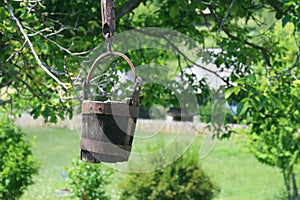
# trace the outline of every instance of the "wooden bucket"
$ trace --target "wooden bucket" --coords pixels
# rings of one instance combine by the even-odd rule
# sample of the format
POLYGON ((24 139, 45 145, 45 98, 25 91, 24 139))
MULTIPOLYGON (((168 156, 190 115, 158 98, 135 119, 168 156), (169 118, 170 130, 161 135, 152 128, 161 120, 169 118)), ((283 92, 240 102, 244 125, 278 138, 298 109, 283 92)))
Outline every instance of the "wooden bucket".
POLYGON ((87 79, 84 85, 84 100, 82 104, 82 123, 81 154, 81 160, 94 163, 104 162, 108 162, 112 163, 117 162, 124 162, 128 160, 130 154, 139 110, 138 103, 140 84, 141 82, 138 83, 134 67, 131 61, 124 54, 116 52, 111 52, 100 55, 93 64, 88 74, 87 79), (130 66, 134 78, 135 88, 131 97, 127 103, 119 102, 104 102, 88 100, 88 86, 91 75, 97 63, 103 58, 112 54, 120 56, 124 58, 130 66))

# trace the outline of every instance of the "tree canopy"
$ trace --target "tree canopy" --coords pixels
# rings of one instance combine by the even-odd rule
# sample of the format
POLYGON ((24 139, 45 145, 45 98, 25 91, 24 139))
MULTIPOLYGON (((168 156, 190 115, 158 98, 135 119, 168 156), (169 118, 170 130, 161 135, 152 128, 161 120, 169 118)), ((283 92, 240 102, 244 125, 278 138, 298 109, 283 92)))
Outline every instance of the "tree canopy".
MULTIPOLYGON (((66 91, 70 91, 73 75, 77 73, 85 56, 103 40, 101 36, 100 2, 79 0, 70 2, 56 0, 34 1, 22 1, 6 0, 1 2, 0 15, 2 22, 0 26, 0 47, 2 52, 0 56, 1 72, 1 94, 4 100, 12 100, 15 110, 29 110, 33 116, 37 117, 41 115, 47 120, 55 122, 58 116, 62 118, 67 114, 72 114, 71 102, 62 102, 59 96, 61 88, 66 91), (52 78, 44 72, 52 73, 52 78)), ((268 73, 272 67, 277 64, 276 58, 282 49, 278 44, 277 38, 272 38, 273 30, 277 19, 281 19, 283 27, 289 23, 293 23, 293 31, 295 36, 299 28, 299 6, 296 1, 263 0, 251 1, 227 0, 216 0, 208 2, 202 1, 174 1, 170 0, 156 1, 135 0, 131 1, 115 1, 117 32, 135 28, 150 27, 162 27, 175 30, 187 35, 204 47, 222 47, 222 52, 217 56, 216 63, 222 71, 229 67, 234 69, 230 77, 226 78, 226 83, 232 83, 246 74, 252 73, 256 63, 261 63, 268 73), (208 41, 214 41, 212 46, 208 41), (202 12, 209 9, 208 13, 202 12)), ((289 56, 294 56, 294 62, 289 66, 294 73, 294 66, 298 65, 299 55, 295 52, 289 56)), ((147 62, 153 61, 153 52, 143 56, 147 62)))

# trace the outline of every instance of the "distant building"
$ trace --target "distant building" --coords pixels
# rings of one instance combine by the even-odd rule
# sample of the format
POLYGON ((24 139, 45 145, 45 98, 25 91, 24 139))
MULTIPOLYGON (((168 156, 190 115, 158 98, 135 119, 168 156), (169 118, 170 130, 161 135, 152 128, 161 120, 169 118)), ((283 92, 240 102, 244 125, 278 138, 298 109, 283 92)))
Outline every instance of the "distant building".
MULTIPOLYGON (((213 90, 214 91, 218 90, 222 86, 227 84, 219 77, 229 77, 231 73, 231 70, 225 71, 220 72, 218 67, 214 63, 214 57, 210 54, 217 54, 221 52, 221 48, 212 48, 203 50, 203 56, 196 61, 196 65, 187 67, 183 70, 183 74, 195 74, 195 84, 197 84, 200 80, 204 79, 209 86, 211 90, 211 96, 207 98, 212 98, 214 94, 213 90)), ((189 113, 186 108, 177 108, 171 107, 167 114, 169 119, 173 119, 175 121, 192 121, 194 115, 198 115, 198 111, 193 113, 189 113)), ((178 82, 182 82, 184 85, 187 80, 179 75, 177 79, 178 82)), ((201 94, 200 88, 198 91, 194 91, 195 94, 201 94)), ((223 67, 225 66, 220 66, 223 67)))

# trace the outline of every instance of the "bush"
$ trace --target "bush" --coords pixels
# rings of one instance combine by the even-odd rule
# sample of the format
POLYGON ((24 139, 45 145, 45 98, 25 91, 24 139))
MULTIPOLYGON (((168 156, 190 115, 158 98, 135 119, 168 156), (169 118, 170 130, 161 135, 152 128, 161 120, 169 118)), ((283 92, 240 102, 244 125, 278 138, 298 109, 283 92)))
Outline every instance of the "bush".
MULTIPOLYGON (((206 102, 206 103, 200 106, 200 121, 203 122, 207 123, 211 122, 212 114, 214 113, 215 115, 218 110, 218 108, 212 106, 216 106, 216 105, 214 105, 210 102, 206 102), (212 110, 213 108, 214 110, 214 111, 212 110)), ((233 112, 230 107, 233 107, 233 105, 230 105, 226 104, 225 113, 225 119, 224 117, 225 123, 237 123, 237 122, 235 118, 235 114, 233 112)), ((221 108, 219 109, 223 109, 225 108, 221 108)), ((221 105, 217 105, 218 106, 220 106, 221 105)), ((222 120, 224 119, 219 119, 222 120)))
MULTIPOLYGON (((0 153, 1 157, 0 162, 0 199, 7 199, 11 200, 18 199, 23 193, 26 188, 31 184, 33 184, 32 176, 38 173, 39 164, 32 154, 31 147, 30 143, 24 140, 24 133, 22 133, 20 129, 15 126, 12 119, 6 116, 0 114, 0 153)), ((1 108, 0 112, 4 112, 1 108)))
POLYGON ((121 200, 192 200, 208 200, 213 199, 218 192, 219 192, 219 188, 212 183, 210 179, 202 170, 199 166, 198 162, 195 157, 188 154, 179 159, 174 163, 164 169, 149 173, 143 174, 133 174, 129 175, 127 179, 120 185, 123 190, 121 196, 121 200))
POLYGON ((105 186, 109 183, 109 178, 113 171, 109 168, 105 168, 102 164, 94 164, 82 161, 78 158, 73 160, 71 167, 67 169, 67 187, 70 191, 73 197, 78 197, 84 200, 105 200, 110 198, 106 194, 105 190, 105 186))

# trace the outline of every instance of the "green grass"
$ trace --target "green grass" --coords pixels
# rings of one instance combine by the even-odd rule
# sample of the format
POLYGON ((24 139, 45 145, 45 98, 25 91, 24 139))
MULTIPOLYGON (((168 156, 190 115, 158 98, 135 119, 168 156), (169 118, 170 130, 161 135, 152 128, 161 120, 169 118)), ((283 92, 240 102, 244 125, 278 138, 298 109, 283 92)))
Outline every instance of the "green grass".
MULTIPOLYGON (((79 154, 80 135, 76 131, 72 131, 64 129, 52 128, 24 128, 23 131, 27 134, 27 138, 32 141, 34 141, 34 146, 33 150, 35 155, 42 163, 41 168, 39 172, 39 176, 35 177, 35 184, 29 187, 28 189, 21 199, 24 200, 46 200, 59 199, 55 195, 55 190, 57 190, 65 188, 64 181, 61 175, 61 172, 64 171, 66 166, 70 164, 75 154, 79 154)), ((62 199, 68 199, 67 197, 62 199)))
MULTIPOLYGON (((283 183, 282 178, 278 170, 261 164, 249 153, 246 150, 241 139, 237 138, 219 142, 208 156, 200 161, 204 169, 221 188, 221 192, 219 196, 216 200, 257 200, 269 200, 273 199, 280 194, 283 189, 283 183)), ((69 199, 69 197, 58 197, 54 195, 55 190, 65 188, 65 183, 60 174, 70 163, 75 154, 79 154, 80 133, 64 129, 50 128, 26 128, 22 129, 27 133, 27 138, 32 141, 35 136, 34 153, 42 163, 39 175, 35 177, 35 184, 29 187, 22 198, 22 200, 57 199, 69 199)), ((110 191, 111 194, 116 192, 118 183, 121 179, 126 177, 126 174, 119 172, 113 178, 113 184, 108 188, 115 191, 110 191)), ((202 138, 198 137, 192 146, 195 149, 199 149, 202 143, 202 138)), ((162 135, 159 139, 167 141, 175 136, 169 135, 162 135)), ((136 151, 144 147, 139 144, 135 144, 136 151)))
POLYGON ((236 140, 223 141, 218 144, 211 153, 211 154, 202 160, 202 164, 205 171, 212 177, 214 181, 220 185, 221 189, 220 197, 216 199, 225 200, 254 200, 258 199, 263 200, 273 200, 283 192, 283 180, 279 171, 275 169, 260 163, 249 153, 248 153, 241 140, 235 139, 236 140))

